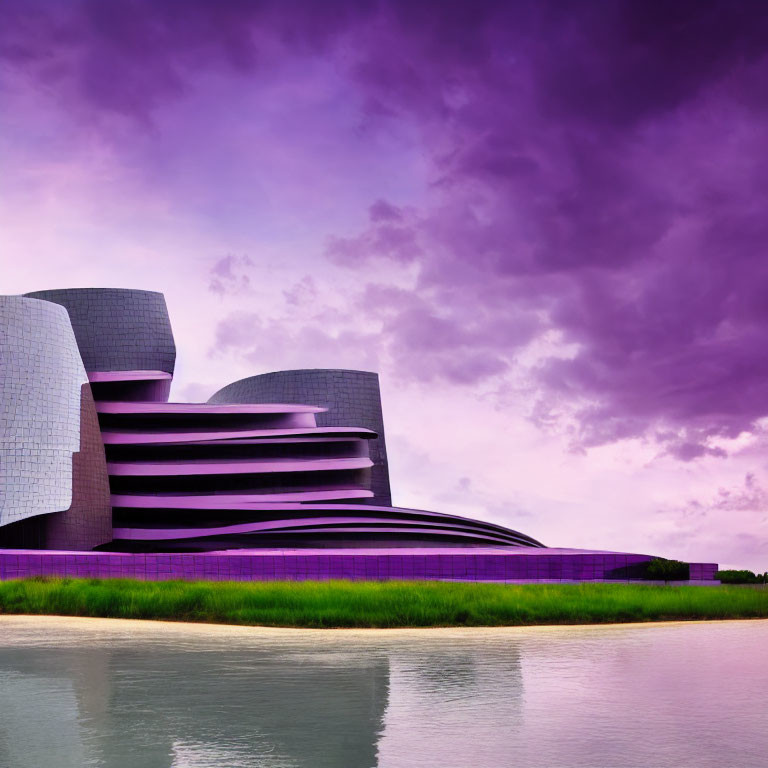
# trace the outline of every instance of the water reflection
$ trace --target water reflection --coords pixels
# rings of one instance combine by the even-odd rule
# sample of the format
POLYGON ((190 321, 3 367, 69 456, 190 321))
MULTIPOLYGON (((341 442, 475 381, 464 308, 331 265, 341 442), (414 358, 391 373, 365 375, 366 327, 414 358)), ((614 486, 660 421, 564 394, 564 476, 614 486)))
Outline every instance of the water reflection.
POLYGON ((204 635, 198 641, 173 636, 159 640, 140 638, 135 645, 123 639, 82 637, 79 645, 51 648, 17 645, 0 649, 0 711, 14 714, 0 719, 0 765, 27 768, 78 766, 271 766, 375 766, 376 744, 387 702, 388 666, 385 656, 365 656, 334 651, 307 653, 312 648, 245 644, 240 637, 216 639, 204 635))
POLYGON ((0 764, 3 768, 160 767, 190 768, 287 767, 381 768, 534 766, 763 765, 768 749, 768 622, 675 625, 640 627, 414 632, 306 632, 236 628, 4 617, 0 619, 0 764))
POLYGON ((381 765, 416 766, 498 766, 507 764, 507 745, 513 733, 519 729, 522 720, 523 684, 519 645, 514 639, 489 638, 489 644, 470 638, 457 637, 450 645, 422 643, 401 649, 393 648, 390 654, 390 699, 385 718, 385 728, 379 743, 379 756, 381 765))

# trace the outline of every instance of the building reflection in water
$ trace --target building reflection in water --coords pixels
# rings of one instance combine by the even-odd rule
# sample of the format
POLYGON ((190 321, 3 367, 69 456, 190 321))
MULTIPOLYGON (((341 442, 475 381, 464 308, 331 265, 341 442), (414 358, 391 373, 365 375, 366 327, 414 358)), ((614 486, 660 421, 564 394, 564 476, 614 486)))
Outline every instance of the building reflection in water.
POLYGON ((440 634, 258 632, 232 628, 191 629, 175 626, 99 623, 100 630, 83 630, 85 623, 63 622, 30 628, 27 635, 7 633, 0 643, 0 766, 23 768, 81 768, 88 766, 159 768, 334 767, 449 765, 494 764, 493 752, 520 723, 522 695, 521 668, 517 646, 504 641, 498 648, 489 640, 441 638, 440 634))
POLYGON ((208 637, 162 642, 94 642, 83 636, 80 647, 0 647, 0 765, 27 768, 102 766, 180 767, 219 766, 230 768, 241 766, 376 766, 376 747, 388 699, 388 663, 383 654, 353 653, 342 647, 314 649, 312 643, 243 642, 241 637, 214 642, 208 637))

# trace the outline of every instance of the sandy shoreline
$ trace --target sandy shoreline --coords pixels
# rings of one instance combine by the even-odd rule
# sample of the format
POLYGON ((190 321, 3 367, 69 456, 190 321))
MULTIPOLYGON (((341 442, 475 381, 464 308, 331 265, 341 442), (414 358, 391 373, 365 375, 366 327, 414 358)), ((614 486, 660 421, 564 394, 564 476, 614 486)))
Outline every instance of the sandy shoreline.
POLYGON ((768 619, 689 620, 585 624, 528 625, 522 626, 391 628, 307 628, 252 626, 174 621, 19 614, 15 615, 0 615, 0 646, 4 628, 33 628, 48 627, 52 630, 71 630, 100 632, 111 631, 122 633, 169 635, 212 635, 250 637, 266 637, 313 635, 327 637, 377 637, 416 636, 427 637, 512 635, 535 632, 557 632, 581 630, 612 630, 632 628, 647 628, 705 624, 722 625, 749 622, 768 625, 768 619))

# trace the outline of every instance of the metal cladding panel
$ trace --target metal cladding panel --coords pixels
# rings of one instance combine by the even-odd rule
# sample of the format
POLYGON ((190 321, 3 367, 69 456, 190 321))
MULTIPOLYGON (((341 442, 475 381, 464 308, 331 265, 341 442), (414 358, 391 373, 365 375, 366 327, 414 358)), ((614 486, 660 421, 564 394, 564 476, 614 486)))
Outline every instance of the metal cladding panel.
POLYGON ((52 549, 88 550, 110 541, 113 537, 111 499, 105 452, 93 399, 89 386, 84 384, 81 390, 80 449, 73 457, 73 495, 71 507, 64 512, 48 516, 46 522, 45 548, 52 549))
POLYGON ((47 302, 12 296, 0 297, 0 361, 0 453, 0 525, 6 524, 44 513, 68 509, 72 498, 72 455, 79 450, 80 408, 81 387, 87 380, 66 310, 47 302))
POLYGON ((175 361, 175 346, 166 304, 163 294, 151 291, 107 288, 81 288, 37 291, 25 295, 28 297, 45 300, 65 307, 68 313, 86 371, 162 371, 173 374, 175 361))
POLYGON ((209 403, 262 403, 271 402, 311 404, 327 408, 326 412, 317 414, 317 424, 321 427, 338 427, 359 426, 375 431, 379 437, 370 441, 369 450, 373 464, 371 486, 374 496, 370 503, 391 505, 391 495, 378 373, 341 369, 301 369, 269 373, 246 378, 232 383, 218 391, 209 399, 209 403))
POLYGON ((66 309, 52 303, 16 296, 0 297, 0 542, 33 539, 36 546, 66 546, 72 549, 88 549, 111 539, 111 513, 104 451, 89 385, 66 309), (46 517, 31 527, 22 522, 39 516, 46 517))

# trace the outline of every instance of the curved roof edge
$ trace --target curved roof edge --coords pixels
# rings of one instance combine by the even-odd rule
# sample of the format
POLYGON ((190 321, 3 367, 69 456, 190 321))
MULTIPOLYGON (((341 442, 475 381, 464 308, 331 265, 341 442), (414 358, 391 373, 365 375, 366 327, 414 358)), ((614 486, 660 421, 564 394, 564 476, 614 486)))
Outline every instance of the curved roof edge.
POLYGON ((67 293, 86 292, 100 292, 111 291, 129 294, 129 293, 152 294, 164 297, 163 292, 146 289, 104 286, 93 286, 91 287, 81 287, 59 288, 40 289, 23 294, 24 297, 36 298, 36 294, 43 294, 67 292, 67 293))
POLYGON ((158 370, 173 374, 175 364, 176 350, 167 303, 163 292, 142 289, 97 287, 69 288, 64 287, 28 292, 24 296, 63 306, 68 313, 86 371, 158 370))

